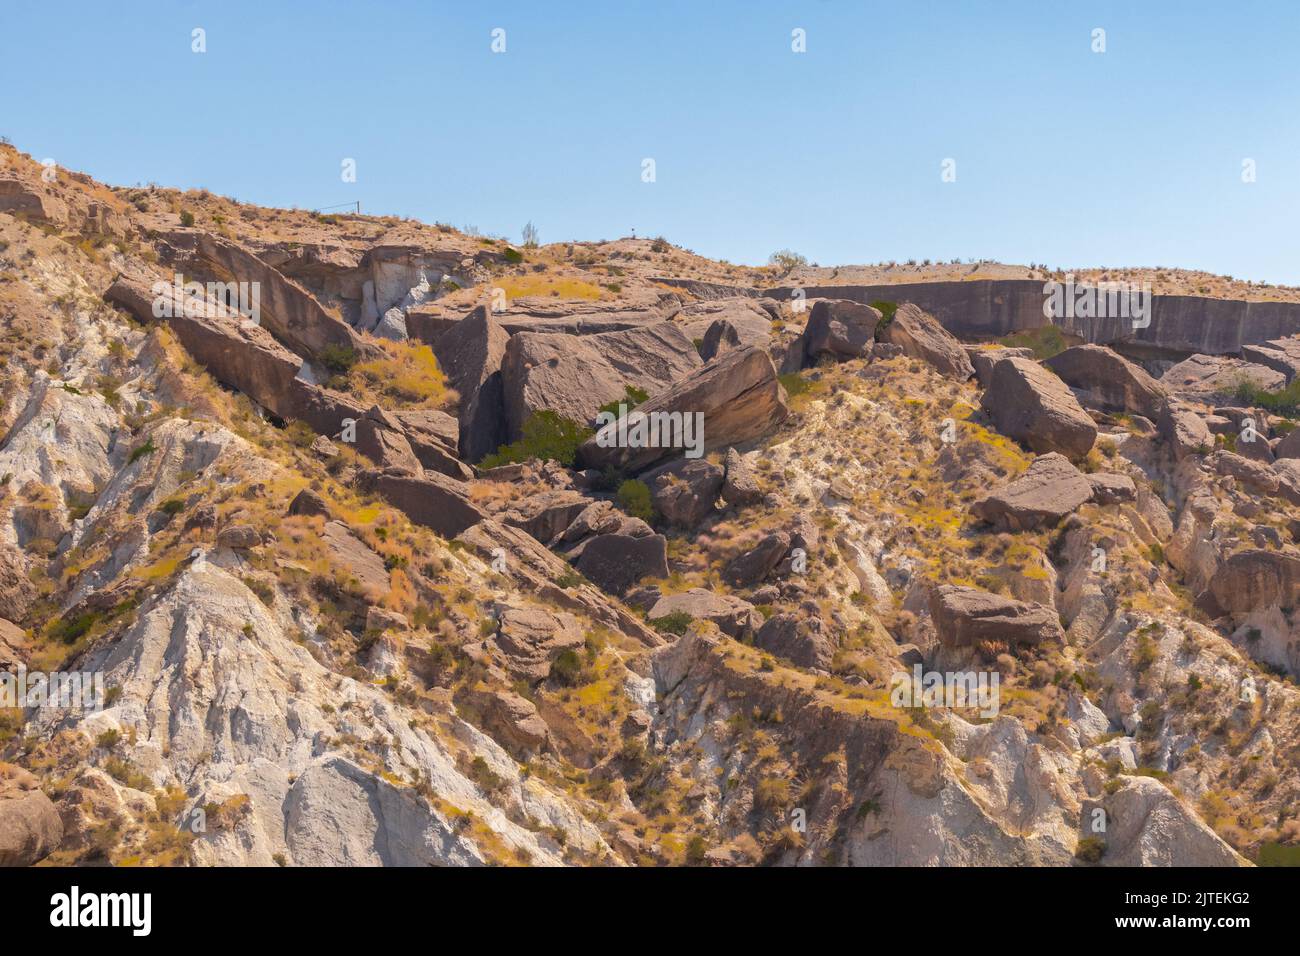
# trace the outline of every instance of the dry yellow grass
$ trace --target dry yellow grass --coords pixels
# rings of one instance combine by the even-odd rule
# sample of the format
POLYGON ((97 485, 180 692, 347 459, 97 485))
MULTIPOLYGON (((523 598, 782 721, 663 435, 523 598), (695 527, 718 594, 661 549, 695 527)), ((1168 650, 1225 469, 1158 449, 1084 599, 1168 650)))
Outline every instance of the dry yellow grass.
POLYGON ((387 357, 360 363, 352 368, 349 377, 353 390, 369 399, 385 399, 387 404, 395 402, 410 406, 428 408, 438 407, 447 402, 452 395, 431 348, 427 345, 384 341, 379 343, 386 353, 387 357))

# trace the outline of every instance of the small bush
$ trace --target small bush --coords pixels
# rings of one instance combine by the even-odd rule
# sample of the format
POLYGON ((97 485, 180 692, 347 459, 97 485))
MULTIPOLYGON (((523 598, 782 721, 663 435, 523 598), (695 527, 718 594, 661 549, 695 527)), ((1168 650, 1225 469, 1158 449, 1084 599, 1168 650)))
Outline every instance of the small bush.
POLYGON ((180 222, 182 226, 187 228, 195 226, 195 218, 193 214, 186 210, 182 210, 180 214, 180 222))
POLYGON ((134 449, 130 455, 128 461, 128 465, 133 464, 138 460, 146 455, 151 454, 157 450, 150 437, 146 442, 134 449))
POLYGON ((651 620, 650 624, 661 633, 673 634, 679 636, 684 635, 694 619, 691 615, 683 611, 676 611, 662 617, 651 620))
POLYGON ((564 649, 556 658, 552 664, 549 676, 564 686, 575 686, 581 683, 583 668, 582 660, 573 649, 564 649))
POLYGON ((893 320, 895 314, 898 307, 898 303, 884 300, 878 300, 870 303, 870 306, 878 311, 882 313, 882 318, 877 323, 874 334, 877 339, 881 338, 885 330, 893 320))
POLYGON ((483 468, 491 468, 506 464, 523 462, 531 458, 556 461, 567 468, 574 464, 578 447, 594 433, 592 429, 564 417, 549 409, 534 412, 525 423, 522 429, 523 435, 519 441, 500 447, 496 453, 485 457, 479 466, 483 468))
POLYGON ((754 799, 755 804, 761 808, 770 810, 783 808, 790 803, 790 788, 788 780, 782 777, 766 777, 759 780, 755 788, 754 799))
POLYGON ((584 583, 585 579, 583 575, 575 571, 566 571, 557 578, 554 583, 561 588, 568 589, 579 586, 584 583))
POLYGON ((1106 847, 1105 843, 1101 838, 1093 836, 1080 839, 1076 847, 1075 856, 1080 861, 1091 864, 1099 863, 1103 857, 1106 847))
POLYGON ((646 401, 649 396, 647 391, 628 385, 625 388, 625 396, 619 399, 615 399, 600 406, 598 412, 605 412, 618 417, 620 413, 620 404, 624 406, 624 411, 630 411, 642 402, 646 401))
POLYGON ((1234 391, 1235 397, 1245 405, 1261 408, 1279 415, 1290 416, 1300 414, 1300 377, 1281 390, 1273 391, 1262 389, 1250 382, 1243 382, 1237 385, 1234 391))
POLYGON ((619 507, 631 516, 650 523, 654 513, 651 492, 647 484, 643 481, 636 479, 629 479, 624 481, 619 485, 616 495, 619 507))
POLYGON ((320 361, 328 370, 337 374, 346 374, 358 360, 355 350, 349 346, 332 344, 322 347, 317 356, 320 361))
POLYGON ((476 756, 470 764, 470 778, 484 791, 491 793, 504 787, 507 781, 490 768, 483 756, 476 756))
POLYGON ((811 386, 798 372, 791 372, 779 376, 779 382, 785 389, 789 397, 792 398, 807 391, 811 386))
POLYGON ((798 267, 805 266, 809 263, 806 257, 789 249, 784 249, 773 252, 769 258, 769 264, 774 266, 787 273, 798 267))

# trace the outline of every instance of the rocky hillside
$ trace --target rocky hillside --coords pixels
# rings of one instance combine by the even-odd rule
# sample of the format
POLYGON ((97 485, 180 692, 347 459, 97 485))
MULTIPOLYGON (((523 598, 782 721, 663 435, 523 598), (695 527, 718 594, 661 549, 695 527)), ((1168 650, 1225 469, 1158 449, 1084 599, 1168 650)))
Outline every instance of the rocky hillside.
POLYGON ((525 247, 413 221, 266 209, 203 193, 108 187, 0 146, 0 675, 96 674, 104 689, 92 706, 31 698, 0 700, 0 864, 231 865, 1246 865, 1297 852, 1300 785, 1300 440, 1294 430, 1300 339, 1259 337, 1230 352, 1130 357, 1051 325, 1004 339, 972 335, 898 295, 869 304, 831 293, 803 301, 775 291, 795 285, 889 284, 868 271, 730 267, 656 239, 525 247), (977 698, 921 693, 934 674, 979 678, 977 698))

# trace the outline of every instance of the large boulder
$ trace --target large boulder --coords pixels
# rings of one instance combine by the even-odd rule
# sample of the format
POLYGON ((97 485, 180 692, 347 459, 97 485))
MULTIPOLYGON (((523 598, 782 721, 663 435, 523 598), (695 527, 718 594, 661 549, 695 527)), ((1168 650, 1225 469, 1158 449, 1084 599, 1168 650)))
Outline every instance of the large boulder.
POLYGON ((702 365, 697 349, 676 324, 662 321, 652 326, 582 336, 559 333, 522 332, 511 337, 505 353, 502 374, 510 440, 517 440, 528 417, 538 410, 550 410, 568 419, 585 424, 593 420, 601 405, 626 398, 630 387, 653 395, 702 365))
POLYGON ((279 340, 300 355, 313 356, 330 347, 350 349, 359 356, 373 352, 346 322, 327 311, 306 289, 236 243, 205 232, 194 230, 180 230, 167 234, 168 243, 191 253, 196 270, 213 276, 228 277, 251 284, 259 290, 259 323, 279 340))
POLYGON ((823 356, 830 356, 838 360, 861 358, 869 355, 874 341, 875 329, 883 316, 877 309, 849 300, 831 300, 823 299, 815 303, 801 337, 803 366, 813 365, 823 356))
POLYGON ((412 450, 423 468, 461 480, 468 480, 474 477, 474 471, 458 458, 459 424, 457 419, 446 413, 435 409, 414 409, 389 413, 403 432, 412 450))
POLYGON ((1300 337, 1294 336, 1284 339, 1279 339, 1253 344, 1243 344, 1241 351, 1242 358, 1253 363, 1266 366, 1283 374, 1288 384, 1300 373, 1300 337))
POLYGON ((1240 384, 1246 383, 1263 390, 1281 389, 1286 383, 1286 375, 1267 366, 1222 355, 1195 354, 1168 369, 1160 378, 1160 383, 1169 393, 1184 399, 1213 403, 1218 400, 1232 398, 1240 384))
POLYGON ((1296 428, 1282 435, 1282 441, 1278 441, 1278 446, 1273 449, 1273 457, 1278 459, 1287 458, 1300 458, 1300 428, 1296 428))
POLYGON ((684 528, 693 528, 714 511, 715 505, 723 486, 725 474, 723 468, 702 459, 682 459, 657 468, 642 477, 650 488, 655 509, 669 525, 684 528))
POLYGON ((11 621, 0 618, 0 672, 14 673, 20 667, 26 667, 27 651, 27 640, 25 632, 11 621))
POLYGON ((1104 809, 1106 824, 1103 865, 1117 867, 1216 867, 1249 865, 1164 783, 1149 777, 1124 775, 1118 779, 1123 786, 1103 799, 1084 801, 1080 818, 1085 837, 1095 835, 1085 824, 1095 818, 1095 810, 1104 809))
POLYGON ((11 764, 0 763, 0 867, 23 867, 37 863, 58 847, 63 837, 63 827, 59 814, 51 801, 40 789, 36 778, 26 770, 11 764))
POLYGON ((345 523, 331 520, 326 522, 320 539, 329 553, 330 564, 355 581, 365 591, 377 597, 387 593, 390 585, 390 577, 383 558, 352 532, 345 523))
POLYGON ((757 583, 765 578, 781 561, 792 548, 792 540, 790 534, 784 531, 774 531, 767 535, 751 548, 732 559, 723 571, 723 578, 730 584, 737 587, 744 587, 757 583))
POLYGON ((976 516, 1000 529, 1011 531, 1023 531, 1055 524, 1089 500, 1095 492, 1088 479, 1066 458, 1055 452, 1036 457, 1024 475, 972 504, 972 511, 976 516))
POLYGON ((701 354, 706 361, 731 348, 755 345, 766 348, 771 338, 773 316, 763 304, 753 298, 728 296, 720 299, 707 299, 687 305, 676 318, 686 336, 693 341, 702 339, 701 354), (709 354, 710 343, 714 340, 717 347, 709 354))
POLYGON ((888 342, 899 346, 907 356, 928 362, 944 375, 964 381, 974 375, 974 369, 961 343, 931 316, 912 303, 905 303, 898 307, 892 319, 884 327, 883 338, 888 342))
POLYGON ((1011 357, 1001 359, 994 365, 989 384, 981 400, 981 406, 1000 432, 1023 443, 1040 454, 1058 452, 1073 460, 1083 459, 1093 446, 1097 433, 1097 427, 1062 380, 1030 359, 1011 357))
POLYGON ((1267 607, 1294 607, 1300 597, 1300 555, 1287 551, 1279 551, 1251 548, 1233 554, 1221 562, 1210 581, 1209 588, 1219 606, 1228 613, 1241 614, 1267 607))
POLYGON ((366 472, 362 477, 363 485, 379 494, 404 513, 415 523, 428 527, 444 538, 452 539, 487 516, 477 505, 470 501, 466 485, 440 474, 427 472, 419 476, 399 471, 375 471, 366 472))
POLYGON ((664 578, 668 576, 666 538, 659 534, 637 537, 621 534, 602 534, 588 539, 575 563, 580 572, 608 593, 622 596, 634 584, 646 577, 664 578))
POLYGON ((1206 457, 1205 462, 1207 466, 1219 475, 1230 476, 1255 493, 1270 495, 1277 493, 1280 479, 1279 471, 1268 465, 1225 450, 1217 450, 1206 457))
POLYGON ((500 614, 497 633, 490 641, 501 653, 511 674, 532 683, 538 683, 547 677, 556 658, 566 650, 572 651, 585 645, 585 637, 575 618, 566 612, 555 614, 542 608, 532 607, 505 607, 500 614))
POLYGON ((1049 640, 1063 638, 1063 631, 1056 610, 1044 605, 1017 601, 974 588, 954 585, 941 585, 930 593, 929 607, 939 638, 944 644, 954 647, 968 647, 984 642, 1036 645, 1049 640))
POLYGON ((1152 420, 1158 419, 1164 407, 1166 397, 1163 387, 1142 369, 1107 347, 1088 344, 1069 348, 1043 363, 1070 386, 1084 405, 1110 412, 1127 412, 1140 415, 1152 420))
MULTIPOLYGON (((788 415, 787 397, 769 355, 757 347, 728 351, 637 407, 629 416, 670 416, 701 415, 703 424, 703 451, 739 444, 764 435, 781 423, 788 415)), ((620 444, 619 433, 631 434, 627 429, 629 422, 608 424, 579 448, 578 459, 582 467, 604 470, 608 466, 631 474, 642 471, 665 459, 681 457, 684 449, 675 447, 620 444)))
POLYGON ((755 504, 763 499, 763 493, 753 472, 744 458, 735 448, 728 448, 724 464, 725 477, 721 492, 722 499, 728 504, 739 507, 755 504))
POLYGON ((331 514, 327 503, 320 495, 308 488, 303 488, 289 504, 288 512, 289 516, 320 516, 328 519, 331 514))
POLYGON ((373 406, 356 422, 355 447, 357 451, 374 461, 379 468, 399 470, 419 475, 423 467, 396 419, 377 406, 373 406))
POLYGON ((181 344, 195 360, 221 382, 242 392, 255 402, 281 417, 295 417, 293 405, 294 385, 303 364, 303 359, 278 342, 266 328, 243 320, 242 316, 217 301, 185 297, 169 282, 154 285, 149 278, 124 274, 118 276, 104 293, 104 299, 127 310, 138 320, 150 326, 163 320, 172 328, 181 344), (163 316, 155 315, 155 303, 163 316))
POLYGON ((1003 358, 1018 357, 1032 360, 1034 356, 1033 348, 1009 347, 985 343, 977 345, 965 345, 964 349, 973 367, 975 375, 980 387, 987 388, 990 382, 994 365, 1003 358))
POLYGON ((734 596, 719 594, 704 588, 694 588, 689 591, 661 596, 647 613, 647 620, 652 623, 673 614, 684 613, 693 619, 712 621, 724 634, 741 640, 749 636, 763 624, 763 618, 752 604, 734 596))
POLYGON ((762 624, 755 637, 754 642, 756 646, 789 660, 799 667, 826 670, 830 668, 836 648, 836 642, 819 617, 784 613, 775 615, 762 624))
POLYGON ((573 543, 592 536, 606 534, 620 534, 635 537, 647 536, 653 533, 652 529, 642 520, 627 515, 608 500, 597 500, 589 504, 570 524, 560 537, 560 543, 573 543))
POLYGON ((723 351, 727 351, 740 346, 741 342, 739 332, 731 322, 725 319, 717 319, 707 329, 699 347, 699 354, 704 361, 710 361, 723 351))
POLYGON ((561 536, 575 519, 593 504, 592 500, 579 492, 567 489, 551 489, 524 498, 516 502, 500 518, 506 524, 521 529, 542 543, 549 544, 561 536))
POLYGON ((514 756, 525 761, 539 752, 548 749, 550 744, 549 728, 532 702, 513 691, 481 687, 471 693, 472 702, 479 712, 485 729, 514 756))
POLYGON ((1119 504, 1135 501, 1137 496, 1136 484, 1129 476, 1116 473, 1103 472, 1090 474, 1085 476, 1092 490, 1091 500, 1101 505, 1119 504))
POLYGON ((1158 432, 1169 444, 1175 459, 1179 462, 1190 455, 1207 454, 1215 448, 1214 437, 1203 418, 1190 406, 1171 398, 1166 404, 1158 421, 1158 432))
POLYGON ((452 386, 460 395, 458 444, 461 458, 472 463, 495 451, 507 438, 501 368, 509 337, 485 306, 480 306, 437 338, 432 347, 439 364, 452 386))

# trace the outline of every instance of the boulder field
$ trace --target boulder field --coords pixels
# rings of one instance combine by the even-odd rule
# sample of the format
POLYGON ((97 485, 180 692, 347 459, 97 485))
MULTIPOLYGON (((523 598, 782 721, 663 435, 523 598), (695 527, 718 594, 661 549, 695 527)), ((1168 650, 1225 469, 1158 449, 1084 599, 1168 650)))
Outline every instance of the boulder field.
POLYGON ((1280 387, 1295 377, 1294 305, 1156 297, 1149 329, 1071 319, 1050 358, 1043 338, 990 340, 1042 327, 1040 281, 777 286, 777 273, 716 264, 657 239, 526 247, 411 221, 266 210, 205 194, 40 179, 40 166, 2 144, 0 318, 5 359, 0 424, 0 669, 101 674, 105 696, 91 707, 0 707, 0 865, 1119 865, 1243 865, 1300 840, 1291 811, 1299 795, 1300 438, 1280 387), (206 283, 257 283, 263 312, 253 317, 206 283), (170 287, 176 273, 201 283, 198 295, 170 287))

